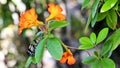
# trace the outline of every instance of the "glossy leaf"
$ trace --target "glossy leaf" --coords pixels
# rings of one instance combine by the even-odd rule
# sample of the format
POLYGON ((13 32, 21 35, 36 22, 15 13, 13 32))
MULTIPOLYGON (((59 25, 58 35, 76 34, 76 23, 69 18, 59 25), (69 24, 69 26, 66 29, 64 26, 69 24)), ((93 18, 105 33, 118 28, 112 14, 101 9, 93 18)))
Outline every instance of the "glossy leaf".
POLYGON ((53 21, 55 22, 51 22, 50 25, 49 31, 54 30, 52 29, 64 27, 70 24, 66 21, 53 21))
POLYGON ((32 58, 32 63, 36 64, 36 62, 37 64, 36 59, 34 55, 32 58))
POLYGON ((87 37, 81 37, 79 40, 80 44, 83 44, 79 46, 79 49, 86 49, 84 50, 89 49, 94 47, 91 40, 87 37))
POLYGON ((102 68, 116 68, 115 65, 114 61, 108 58, 103 58, 101 61, 102 68))
POLYGON ((100 10, 100 12, 105 12, 109 10, 113 7, 114 7, 114 6, 117 2, 119 0, 109 0, 105 1, 105 2, 100 10))
POLYGON ((25 65, 26 68, 28 68, 28 67, 32 61, 32 57, 29 57, 27 60, 26 64, 25 65))
POLYGON ((90 56, 86 58, 81 62, 84 64, 89 64, 94 62, 98 59, 94 56, 90 56))
POLYGON ((43 55, 46 42, 46 38, 45 38, 39 42, 35 50, 35 57, 36 63, 37 63, 41 62, 43 55))
POLYGON ((99 2, 99 0, 94 0, 94 2, 92 6, 92 19, 95 18, 95 17, 97 10, 99 2))
POLYGON ((109 27, 114 30, 115 29, 116 29, 117 22, 117 18, 118 18, 116 13, 115 10, 110 10, 112 11, 109 11, 106 17, 106 22, 109 27))
POLYGON ((49 38, 53 38, 56 37, 52 34, 49 34, 48 37, 49 38))
POLYGON ((102 48, 102 54, 103 56, 107 54, 110 54, 108 53, 116 49, 120 43, 120 29, 117 29, 107 40, 104 44, 102 48))
POLYGON ((80 45, 78 48, 78 49, 83 50, 85 50, 90 49, 94 47, 93 45, 88 44, 86 45, 80 45))
POLYGON ((93 28, 97 20, 98 12, 97 12, 91 22, 91 25, 93 28))
POLYGON ((96 34, 95 33, 91 33, 90 35, 90 39, 94 45, 96 42, 96 34))
POLYGON ((86 32, 89 26, 92 19, 92 14, 90 14, 90 16, 88 18, 87 23, 85 27, 85 32, 86 32))
POLYGON ((55 38, 48 38, 47 43, 47 48, 50 53, 54 59, 59 60, 61 59, 63 52, 63 50, 60 42, 58 42, 60 41, 55 38))
POLYGON ((114 10, 118 10, 118 3, 119 5, 118 1, 113 8, 114 10))
POLYGON ((99 60, 95 61, 95 62, 91 64, 91 68, 101 68, 100 60, 99 60))
POLYGON ((89 5, 90 0, 84 0, 84 2, 82 4, 82 9, 86 7, 87 7, 88 3, 89 5))
POLYGON ((91 40, 87 37, 81 37, 79 40, 80 44, 85 45, 89 45, 87 44, 91 45, 92 45, 92 44, 91 40))
POLYGON ((98 51, 94 51, 94 55, 98 57, 99 57, 99 52, 98 51))
POLYGON ((107 13, 105 12, 103 13, 98 13, 97 19, 97 23, 98 22, 102 20, 106 17, 107 13))
POLYGON ((114 50, 119 46, 120 42, 120 29, 117 29, 113 34, 111 39, 113 39, 112 43, 113 41, 113 45, 111 49, 113 51, 114 50))
POLYGON ((118 6, 118 11, 120 11, 120 6, 118 6))
POLYGON ((110 39, 106 41, 102 47, 102 54, 101 52, 102 56, 104 56, 108 57, 108 55, 110 51, 113 44, 112 45, 112 40, 110 39))
POLYGON ((97 44, 103 41, 107 36, 108 32, 108 28, 105 28, 101 30, 98 35, 96 44, 97 44))

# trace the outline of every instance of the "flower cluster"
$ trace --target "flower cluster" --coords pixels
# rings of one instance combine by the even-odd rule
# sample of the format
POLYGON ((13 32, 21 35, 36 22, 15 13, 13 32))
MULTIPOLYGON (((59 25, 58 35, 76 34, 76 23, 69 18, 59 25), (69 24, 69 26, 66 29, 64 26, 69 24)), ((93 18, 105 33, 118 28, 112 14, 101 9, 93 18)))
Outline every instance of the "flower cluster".
POLYGON ((73 55, 69 49, 65 52, 64 53, 60 61, 60 63, 65 63, 67 61, 68 64, 71 65, 75 63, 76 61, 74 57, 73 56, 73 55))
MULTIPOLYGON (((31 9, 21 14, 19 25, 18 35, 19 34, 21 34, 24 29, 33 27, 34 26, 39 26, 40 27, 41 31, 42 30, 44 29, 42 28, 43 26, 44 28, 43 24, 44 26, 44 22, 40 21, 37 19, 38 17, 36 13, 34 8, 31 8, 31 9), (42 27, 41 27, 40 26, 42 26, 42 27)), ((48 11, 50 14, 45 20, 47 23, 48 21, 53 19, 58 21, 59 20, 65 20, 66 19, 65 15, 61 13, 63 11, 61 7, 52 3, 48 4, 48 11)), ((73 55, 69 49, 67 51, 66 49, 66 53, 65 51, 61 59, 60 60, 61 63, 65 63, 67 61, 68 64, 71 65, 75 63, 76 61, 74 57, 73 56, 73 55)))
MULTIPOLYGON (((21 34, 23 29, 28 28, 30 28, 34 26, 42 25, 44 23, 41 21, 37 20, 38 17, 36 13, 35 14, 35 10, 36 9, 32 8, 31 9, 21 14, 19 25, 20 29, 19 27, 18 34, 21 34)), ((47 22, 52 19, 59 20, 65 20, 65 15, 62 14, 61 11, 62 13, 62 8, 59 6, 52 3, 51 3, 49 4, 48 5, 48 12, 51 14, 46 18, 46 22, 47 22)))

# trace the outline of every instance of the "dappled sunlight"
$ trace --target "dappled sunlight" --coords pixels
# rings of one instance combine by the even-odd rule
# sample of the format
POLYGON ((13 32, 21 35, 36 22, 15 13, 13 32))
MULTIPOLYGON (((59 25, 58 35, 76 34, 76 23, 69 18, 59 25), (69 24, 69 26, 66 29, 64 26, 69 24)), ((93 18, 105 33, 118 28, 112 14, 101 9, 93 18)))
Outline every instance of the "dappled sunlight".
POLYGON ((2 4, 6 4, 7 2, 7 0, 0 0, 1 5, 2 4))

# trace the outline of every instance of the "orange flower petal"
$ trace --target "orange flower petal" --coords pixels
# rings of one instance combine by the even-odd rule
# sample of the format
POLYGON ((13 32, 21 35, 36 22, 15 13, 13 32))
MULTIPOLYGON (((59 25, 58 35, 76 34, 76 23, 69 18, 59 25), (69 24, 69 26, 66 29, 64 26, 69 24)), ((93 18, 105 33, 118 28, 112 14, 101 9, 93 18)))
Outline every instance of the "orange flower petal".
POLYGON ((63 53, 63 55, 62 58, 61 58, 60 63, 65 63, 67 61, 68 64, 71 65, 74 64, 76 61, 71 52, 70 49, 67 50, 68 51, 63 53), (68 61, 67 60, 68 60, 68 61))
POLYGON ((43 22, 37 20, 37 16, 38 17, 36 13, 35 14, 35 10, 36 9, 32 8, 31 9, 21 14, 19 25, 20 29, 19 27, 18 34, 21 34, 22 30, 26 28, 30 28, 34 26, 38 26, 39 24, 43 24, 43 22))
POLYGON ((55 18, 57 20, 65 20, 65 17, 62 13, 61 15, 62 10, 63 9, 59 6, 52 3, 48 4, 49 9, 48 7, 48 10, 49 14, 50 12, 50 16, 46 18, 46 21, 48 21, 55 18))
POLYGON ((70 65, 74 64, 76 61, 76 59, 72 56, 74 55, 70 56, 69 55, 67 63, 70 65))
POLYGON ((19 28, 18 32, 19 36, 22 32, 23 28, 19 28))
POLYGON ((60 61, 61 64, 62 62, 62 64, 66 62, 67 60, 67 58, 63 57, 62 57, 60 61))
POLYGON ((61 14, 58 15, 54 18, 57 20, 65 20, 65 18, 66 20, 65 15, 61 14))
POLYGON ((62 58, 60 59, 60 63, 65 63, 66 62, 68 57, 68 53, 66 52, 64 52, 62 58))
POLYGON ((48 7, 48 12, 53 13, 51 12, 61 13, 63 11, 61 7, 52 3, 48 4, 49 9, 48 7))

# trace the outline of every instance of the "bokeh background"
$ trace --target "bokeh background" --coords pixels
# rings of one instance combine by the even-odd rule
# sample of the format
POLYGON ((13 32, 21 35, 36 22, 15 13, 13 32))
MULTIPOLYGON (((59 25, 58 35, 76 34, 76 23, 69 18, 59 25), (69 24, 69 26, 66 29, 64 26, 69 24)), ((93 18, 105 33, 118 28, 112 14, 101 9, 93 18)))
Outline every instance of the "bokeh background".
MULTIPOLYGON (((33 29, 28 29, 23 31, 22 35, 18 35, 18 26, 20 14, 25 11, 31 8, 31 7, 35 7, 36 11, 36 12, 38 15, 38 19, 42 21, 44 21, 44 20, 49 14, 47 11, 47 4, 51 2, 59 5, 64 9, 63 14, 65 14, 67 19, 66 20, 71 24, 68 26, 60 29, 55 29, 53 32, 55 35, 62 39, 63 42, 68 45, 76 48, 80 45, 79 41, 78 41, 80 37, 85 36, 89 36, 89 34, 93 31, 97 34, 99 30, 106 26, 103 22, 105 22, 104 21, 97 23, 94 28, 88 27, 90 28, 86 31, 84 31, 86 23, 87 20, 89 15, 91 6, 93 1, 91 2, 87 8, 83 9, 81 9, 81 4, 82 4, 84 0, 0 0, 0 68, 25 68, 24 66, 27 59, 29 57, 26 51, 27 51, 28 48, 31 40, 35 34, 38 30, 36 27, 31 28, 33 29)), ((84 65, 81 63, 82 59, 83 59, 88 56, 86 52, 72 49, 72 51, 77 61, 74 65, 60 64, 59 61, 54 60, 51 56, 47 50, 45 50, 44 56, 42 62, 39 64, 32 64, 28 67, 31 68, 89 68, 89 65, 84 65)), ((120 47, 118 47, 113 53, 111 57, 115 62, 117 66, 117 68, 120 68, 120 47)), ((94 49, 88 51, 91 53, 92 53, 94 49)))

